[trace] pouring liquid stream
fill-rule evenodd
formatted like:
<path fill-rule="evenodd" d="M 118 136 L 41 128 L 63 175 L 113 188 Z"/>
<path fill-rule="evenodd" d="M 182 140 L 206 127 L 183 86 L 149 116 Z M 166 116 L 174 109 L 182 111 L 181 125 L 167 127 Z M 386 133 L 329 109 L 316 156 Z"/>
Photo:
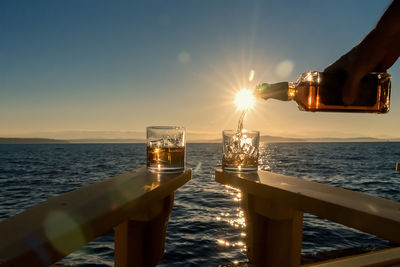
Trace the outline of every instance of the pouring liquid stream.
<path fill-rule="evenodd" d="M 224 142 L 222 164 L 224 169 L 229 170 L 231 169 L 235 171 L 252 171 L 257 170 L 258 158 L 258 137 L 254 136 L 254 131 L 249 131 L 244 129 L 243 124 L 248 111 L 251 109 L 255 101 L 254 92 L 246 89 L 243 89 L 237 93 L 235 102 L 238 108 L 241 112 L 237 126 L 237 127 L 230 135 L 224 131 Z M 256 139 L 257 144 L 252 142 Z"/>
<path fill-rule="evenodd" d="M 237 128 L 237 132 L 238 136 L 241 136 L 243 128 L 243 122 L 245 117 L 248 110 L 249 109 L 244 109 L 246 110 L 243 110 L 239 119 Z"/>
<path fill-rule="evenodd" d="M 253 89 L 255 90 L 249 90 L 250 94 L 250 99 L 252 100 L 247 100 L 247 101 L 252 103 L 250 105 L 249 103 L 247 107 L 242 109 L 242 112 L 239 118 L 237 129 L 237 133 L 238 137 L 241 137 L 243 128 L 243 122 L 247 113 L 252 106 L 253 106 L 254 102 L 254 95 L 256 95 L 256 90 L 258 89 Z M 254 77 L 254 72 L 253 75 Z M 247 98 L 249 98 L 248 96 Z"/>

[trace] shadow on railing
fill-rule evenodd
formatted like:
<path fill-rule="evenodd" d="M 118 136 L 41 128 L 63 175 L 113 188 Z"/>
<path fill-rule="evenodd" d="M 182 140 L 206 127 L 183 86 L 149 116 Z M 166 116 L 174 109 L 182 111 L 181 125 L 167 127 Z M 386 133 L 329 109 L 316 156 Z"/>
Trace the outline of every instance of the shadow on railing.
<path fill-rule="evenodd" d="M 377 236 L 400 244 L 400 203 L 369 195 L 332 186 L 317 183 L 264 171 L 245 174 L 230 173 L 217 170 L 215 178 L 217 182 L 238 188 L 242 191 L 242 206 L 246 219 L 246 231 L 247 255 L 251 263 L 257 266 L 300 266 L 302 241 L 302 235 L 303 213 L 309 213 Z M 332 261 L 321 262 L 311 266 L 392 266 L 400 263 L 400 248 L 393 248 L 354 256 L 336 259 Z"/>
<path fill-rule="evenodd" d="M 62 194 L 30 208 L 23 212 L 0 222 L 0 267 L 12 267 L 26 266 L 30 267 L 51 265 L 99 236 L 103 235 L 114 228 L 115 236 L 115 266 L 154 266 L 162 257 L 164 250 L 165 233 L 167 224 L 173 204 L 174 191 L 191 179 L 191 170 L 187 169 L 184 173 L 174 174 L 154 174 L 147 172 L 145 168 L 133 171 Z"/>

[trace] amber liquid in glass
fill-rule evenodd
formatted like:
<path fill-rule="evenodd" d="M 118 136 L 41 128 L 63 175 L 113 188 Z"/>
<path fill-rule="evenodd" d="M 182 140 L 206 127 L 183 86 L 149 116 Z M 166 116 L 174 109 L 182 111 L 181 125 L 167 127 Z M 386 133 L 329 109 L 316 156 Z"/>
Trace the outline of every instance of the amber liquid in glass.
<path fill-rule="evenodd" d="M 183 170 L 185 166 L 184 167 L 185 155 L 185 147 L 153 147 L 147 146 L 147 167 L 151 170 L 158 171 L 156 170 L 163 171 L 176 171 Z"/>
<path fill-rule="evenodd" d="M 222 167 L 224 171 L 244 172 L 248 172 L 257 171 L 258 167 L 258 160 L 259 152 L 258 148 L 259 144 L 259 134 L 255 131 L 243 130 L 243 119 L 245 115 L 245 111 L 241 115 L 238 125 L 237 131 L 231 131 L 227 130 L 223 131 L 223 138 L 222 161 Z"/>
<path fill-rule="evenodd" d="M 223 154 L 222 161 L 222 166 L 223 166 L 228 169 L 231 168 L 237 169 L 239 165 L 240 166 L 243 166 L 244 171 L 245 169 L 250 168 L 257 168 L 258 164 L 258 156 L 256 155 L 250 155 L 243 153 L 237 153 L 235 154 Z"/>

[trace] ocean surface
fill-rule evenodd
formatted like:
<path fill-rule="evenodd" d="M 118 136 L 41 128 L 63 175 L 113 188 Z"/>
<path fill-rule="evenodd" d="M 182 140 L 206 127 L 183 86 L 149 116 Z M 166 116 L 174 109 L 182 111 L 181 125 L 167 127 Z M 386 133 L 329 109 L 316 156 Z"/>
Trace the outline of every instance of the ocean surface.
<path fill-rule="evenodd" d="M 182 187 L 176 192 L 174 206 L 168 226 L 166 244 L 166 252 L 160 266 L 213 266 L 247 261 L 245 254 L 245 223 L 240 204 L 241 195 L 238 190 L 218 184 L 214 180 L 214 172 L 221 164 L 221 144 L 187 144 L 187 166 L 194 170 L 192 180 Z M 37 144 L 35 145 L 0 145 L 0 221 L 20 212 L 53 196 L 145 165 L 145 144 Z M 261 169 L 363 192 L 400 202 L 400 172 L 395 171 L 395 163 L 400 161 L 400 143 L 274 143 L 261 145 L 260 165 Z M 334 223 L 306 214 L 304 218 L 302 254 L 307 254 L 338 249 L 365 246 L 387 247 L 389 242 Z M 80 250 L 63 259 L 60 263 L 72 266 L 113 266 L 113 231 L 98 238 Z"/>

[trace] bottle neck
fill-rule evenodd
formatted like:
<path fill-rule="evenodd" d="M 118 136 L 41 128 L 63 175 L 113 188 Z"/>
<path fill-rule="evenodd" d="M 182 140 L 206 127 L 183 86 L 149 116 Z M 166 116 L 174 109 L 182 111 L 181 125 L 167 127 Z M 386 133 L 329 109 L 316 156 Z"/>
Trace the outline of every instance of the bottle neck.
<path fill-rule="evenodd" d="M 270 99 L 270 98 L 279 100 L 283 101 L 287 101 L 292 99 L 293 98 L 289 98 L 289 84 L 291 84 L 292 83 L 284 82 L 281 82 L 272 84 L 267 83 L 259 84 L 256 88 L 256 96 L 260 98 L 266 99 Z"/>
<path fill-rule="evenodd" d="M 294 100 L 296 96 L 297 92 L 295 83 L 293 82 L 289 82 L 288 85 L 288 89 L 287 93 L 288 97 L 288 100 Z"/>

